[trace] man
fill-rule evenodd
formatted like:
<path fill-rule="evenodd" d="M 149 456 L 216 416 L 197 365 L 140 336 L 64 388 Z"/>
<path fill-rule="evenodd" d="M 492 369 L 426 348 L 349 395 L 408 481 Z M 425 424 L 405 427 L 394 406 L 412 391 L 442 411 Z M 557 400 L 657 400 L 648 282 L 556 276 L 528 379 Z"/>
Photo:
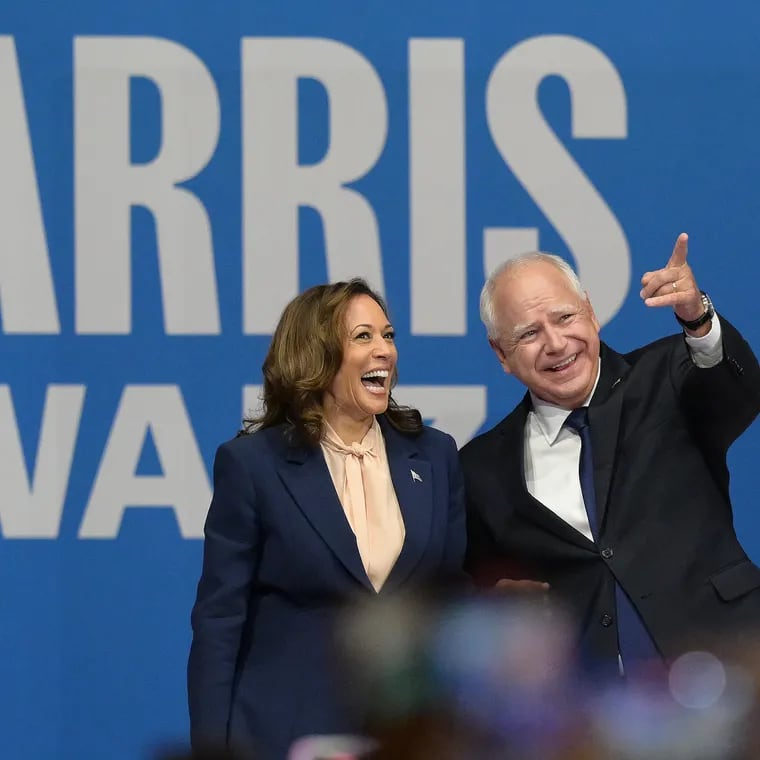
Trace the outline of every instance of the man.
<path fill-rule="evenodd" d="M 726 451 L 760 412 L 760 366 L 748 345 L 728 322 L 714 313 L 710 300 L 699 289 L 687 261 L 687 235 L 681 233 L 666 267 L 643 275 L 641 297 L 649 307 L 671 306 L 684 331 L 622 356 L 600 341 L 597 317 L 573 270 L 560 258 L 536 252 L 508 261 L 489 278 L 481 295 L 481 314 L 491 345 L 506 373 L 513 375 L 529 389 L 521 403 L 495 427 L 461 449 L 468 503 L 468 568 L 478 582 L 520 590 L 545 589 L 570 611 L 579 627 L 579 651 L 595 665 L 602 664 L 632 672 L 639 661 L 674 657 L 705 634 L 744 629 L 760 621 L 760 570 L 749 559 L 737 540 L 732 521 Z"/>

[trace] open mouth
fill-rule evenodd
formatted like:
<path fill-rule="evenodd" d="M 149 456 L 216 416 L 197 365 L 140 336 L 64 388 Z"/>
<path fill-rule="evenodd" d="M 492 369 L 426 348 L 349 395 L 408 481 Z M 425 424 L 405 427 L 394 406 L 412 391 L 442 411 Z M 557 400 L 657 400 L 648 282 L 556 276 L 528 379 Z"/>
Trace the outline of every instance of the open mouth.
<path fill-rule="evenodd" d="M 578 354 L 577 353 L 570 356 L 566 359 L 546 369 L 552 372 L 559 373 L 564 371 L 571 367 L 575 362 L 577 358 Z"/>
<path fill-rule="evenodd" d="M 374 370 L 362 375 L 361 380 L 363 386 L 369 391 L 376 394 L 381 394 L 385 393 L 386 385 L 389 375 L 389 370 Z"/>

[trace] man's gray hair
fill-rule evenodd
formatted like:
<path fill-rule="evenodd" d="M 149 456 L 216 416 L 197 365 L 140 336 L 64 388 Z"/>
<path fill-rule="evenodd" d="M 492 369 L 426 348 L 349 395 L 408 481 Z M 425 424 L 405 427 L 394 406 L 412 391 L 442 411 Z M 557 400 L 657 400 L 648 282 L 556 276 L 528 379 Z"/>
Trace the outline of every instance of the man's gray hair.
<path fill-rule="evenodd" d="M 494 293 L 498 280 L 520 268 L 532 263 L 543 262 L 551 265 L 558 269 L 566 278 L 568 282 L 581 298 L 585 299 L 586 295 L 575 271 L 566 261 L 557 255 L 536 251 L 521 254 L 504 262 L 490 274 L 482 289 L 480 299 L 480 318 L 486 328 L 489 339 L 495 340 L 500 338 L 494 304 Z"/>

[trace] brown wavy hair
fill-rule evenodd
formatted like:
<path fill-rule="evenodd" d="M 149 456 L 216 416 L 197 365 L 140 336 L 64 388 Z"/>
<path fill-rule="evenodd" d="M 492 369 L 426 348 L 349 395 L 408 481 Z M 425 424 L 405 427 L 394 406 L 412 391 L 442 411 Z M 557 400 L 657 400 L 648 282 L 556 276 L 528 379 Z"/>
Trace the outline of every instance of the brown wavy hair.
<path fill-rule="evenodd" d="M 325 391 L 329 389 L 342 364 L 344 343 L 346 338 L 345 316 L 350 300 L 361 295 L 370 296 L 388 316 L 388 311 L 383 299 L 360 277 L 348 281 L 311 287 L 296 297 L 286 306 L 276 328 L 262 368 L 264 381 L 262 414 L 245 417 L 239 435 L 249 434 L 261 429 L 285 424 L 294 440 L 317 446 L 322 436 L 323 426 L 322 402 Z M 421 413 L 414 408 L 399 406 L 390 395 L 385 416 L 389 423 L 400 432 L 411 435 L 419 434 L 423 427 Z M 390 388 L 396 385 L 398 373 L 394 370 Z"/>

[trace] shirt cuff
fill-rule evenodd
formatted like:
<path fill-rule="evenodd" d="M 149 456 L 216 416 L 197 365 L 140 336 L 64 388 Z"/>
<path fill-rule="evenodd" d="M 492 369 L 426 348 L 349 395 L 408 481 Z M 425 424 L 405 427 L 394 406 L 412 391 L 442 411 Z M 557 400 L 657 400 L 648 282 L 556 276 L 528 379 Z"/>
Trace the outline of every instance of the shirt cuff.
<path fill-rule="evenodd" d="M 715 366 L 721 362 L 723 358 L 722 333 L 720 321 L 716 313 L 711 320 L 711 327 L 708 333 L 701 337 L 695 337 L 684 333 L 685 340 L 689 349 L 692 360 L 697 367 L 705 369 Z"/>

